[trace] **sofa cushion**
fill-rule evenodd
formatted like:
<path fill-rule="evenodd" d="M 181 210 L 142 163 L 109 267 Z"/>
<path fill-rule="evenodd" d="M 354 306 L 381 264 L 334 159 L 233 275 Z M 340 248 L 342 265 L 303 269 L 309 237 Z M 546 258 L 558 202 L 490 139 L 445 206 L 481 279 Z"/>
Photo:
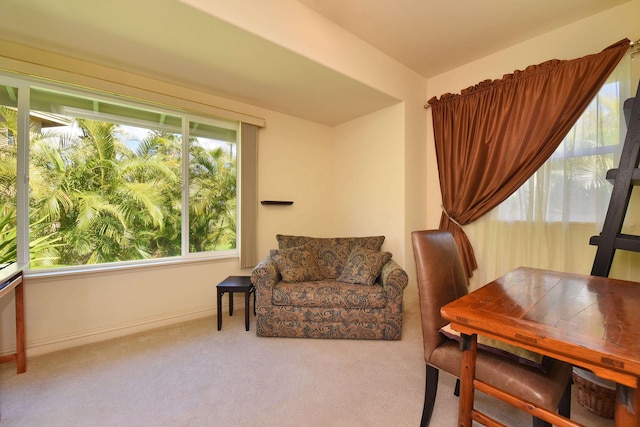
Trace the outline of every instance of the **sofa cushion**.
<path fill-rule="evenodd" d="M 273 286 L 272 301 L 274 306 L 280 306 L 340 308 L 383 308 L 386 304 L 386 298 L 383 287 L 379 285 L 367 286 L 337 282 L 333 280 L 324 280 L 299 283 L 289 283 L 282 281 Z"/>
<path fill-rule="evenodd" d="M 322 273 L 323 279 L 336 279 L 342 272 L 354 247 L 360 247 L 371 250 L 379 251 L 384 241 L 385 236 L 355 237 L 321 238 L 302 236 L 282 235 L 278 234 L 276 237 L 280 249 L 285 249 L 304 245 L 306 248 L 313 247 L 317 251 L 319 267 Z"/>
<path fill-rule="evenodd" d="M 317 252 L 314 248 L 310 248 L 305 245 L 302 246 L 279 250 L 272 256 L 282 277 L 282 280 L 286 282 L 303 282 L 321 280 L 323 276 L 319 268 L 318 261 Z"/>
<path fill-rule="evenodd" d="M 341 282 L 366 285 L 373 285 L 376 279 L 380 274 L 383 267 L 391 258 L 392 254 L 388 252 L 373 251 L 359 247 L 355 247 L 349 256 L 348 261 L 337 280 Z"/>

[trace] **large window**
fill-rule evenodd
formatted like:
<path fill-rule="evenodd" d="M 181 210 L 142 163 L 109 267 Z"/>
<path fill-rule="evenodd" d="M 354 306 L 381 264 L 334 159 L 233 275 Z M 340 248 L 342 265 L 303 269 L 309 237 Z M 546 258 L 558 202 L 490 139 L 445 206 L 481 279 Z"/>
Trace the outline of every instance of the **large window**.
<path fill-rule="evenodd" d="M 509 198 L 499 206 L 499 218 L 503 221 L 528 221 L 590 223 L 596 223 L 603 220 L 613 187 L 605 180 L 606 172 L 617 165 L 625 130 L 622 108 L 622 103 L 629 95 L 628 63 L 623 60 L 548 161 L 519 189 Z"/>
<path fill-rule="evenodd" d="M 635 88 L 631 82 L 629 57 L 625 56 L 621 61 L 596 97 L 552 156 L 521 188 L 508 199 L 479 220 L 464 227 L 478 254 L 479 268 L 471 279 L 471 286 L 475 288 L 519 266 L 525 266 L 584 274 L 588 274 L 592 266 L 595 247 L 589 245 L 590 238 L 600 233 L 609 203 L 612 186 L 605 178 L 608 169 L 617 167 L 622 143 L 626 135 L 626 128 L 622 106 L 623 101 L 633 95 L 631 88 Z M 624 270 L 613 273 L 619 278 L 632 279 L 633 269 Z"/>
<path fill-rule="evenodd" d="M 2 187 L 0 197 L 0 262 L 15 261 L 21 244 L 28 245 L 27 257 L 31 269 L 38 269 L 136 261 L 161 258 L 236 253 L 236 165 L 237 123 L 186 114 L 182 112 L 46 85 L 25 83 L 19 89 L 30 95 L 21 103 L 16 101 L 17 88 L 0 85 L 0 174 Z M 28 214 L 16 211 L 20 173 L 15 169 L 23 157 L 28 159 Z M 28 118 L 29 131 L 22 135 L 18 123 L 21 114 Z M 20 233 L 20 215 L 26 215 L 29 233 Z"/>

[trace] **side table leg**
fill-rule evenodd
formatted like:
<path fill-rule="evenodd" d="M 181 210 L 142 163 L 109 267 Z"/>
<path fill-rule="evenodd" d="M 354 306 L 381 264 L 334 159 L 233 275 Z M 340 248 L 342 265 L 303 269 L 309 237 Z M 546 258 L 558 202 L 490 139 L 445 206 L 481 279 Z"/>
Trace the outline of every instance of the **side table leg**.
<path fill-rule="evenodd" d="M 245 327 L 246 331 L 249 331 L 250 325 L 249 327 L 250 321 L 249 317 L 250 311 L 250 291 L 246 291 L 245 294 Z"/>
<path fill-rule="evenodd" d="M 218 331 L 221 330 L 222 322 L 222 314 L 221 310 L 222 302 L 222 296 L 223 292 L 219 291 L 217 293 L 217 327 Z"/>
<path fill-rule="evenodd" d="M 232 316 L 233 314 L 233 292 L 230 291 L 229 294 L 229 316 Z"/>
<path fill-rule="evenodd" d="M 16 355 L 17 373 L 22 373 L 26 372 L 26 351 L 25 328 L 25 323 L 24 319 L 25 317 L 24 294 L 24 281 L 22 280 L 15 288 L 15 299 L 16 321 Z"/>

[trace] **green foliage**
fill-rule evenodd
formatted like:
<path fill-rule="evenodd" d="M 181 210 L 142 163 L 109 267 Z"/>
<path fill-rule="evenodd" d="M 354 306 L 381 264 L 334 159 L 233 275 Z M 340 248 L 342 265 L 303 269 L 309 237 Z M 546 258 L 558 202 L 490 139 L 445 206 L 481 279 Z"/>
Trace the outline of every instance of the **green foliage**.
<path fill-rule="evenodd" d="M 182 188 L 181 139 L 179 135 L 153 131 L 133 150 L 119 139 L 120 129 L 116 124 L 76 118 L 73 130 L 65 134 L 46 132 L 31 132 L 29 197 L 30 225 L 30 252 L 32 268 L 102 263 L 181 255 Z M 190 252 L 235 248 L 236 182 L 235 160 L 221 150 L 206 150 L 194 143 L 190 153 L 190 196 L 189 209 Z M 16 154 L 15 146 L 0 143 L 0 261 L 16 258 L 16 214 L 15 210 Z M 7 129 L 9 134 L 16 135 L 15 110 L 0 106 L 0 130 Z"/>
<path fill-rule="evenodd" d="M 220 148 L 209 152 L 199 147 L 193 147 L 191 151 L 190 172 L 190 252 L 198 252 L 212 250 L 216 248 L 235 248 L 236 242 L 235 236 L 236 190 L 236 170 L 235 165 L 231 164 Z M 210 179 L 214 176 L 218 179 Z"/>

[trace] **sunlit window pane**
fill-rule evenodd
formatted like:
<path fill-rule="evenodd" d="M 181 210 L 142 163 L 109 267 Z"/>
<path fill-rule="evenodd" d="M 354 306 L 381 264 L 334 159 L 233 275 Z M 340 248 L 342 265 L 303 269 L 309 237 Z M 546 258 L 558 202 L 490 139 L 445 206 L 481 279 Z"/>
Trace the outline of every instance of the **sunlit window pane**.
<path fill-rule="evenodd" d="M 193 122 L 189 123 L 190 142 L 189 177 L 189 252 L 236 249 L 236 218 L 237 214 L 236 193 L 236 129 L 227 129 L 223 127 Z"/>
<path fill-rule="evenodd" d="M 606 172 L 614 166 L 614 156 L 621 150 L 621 107 L 620 82 L 614 81 L 604 85 L 598 94 L 578 120 L 548 161 L 518 190 L 499 206 L 499 218 L 504 221 L 586 222 L 593 223 L 598 222 L 603 214 L 601 207 L 607 204 L 611 194 L 612 186 L 606 180 Z"/>
<path fill-rule="evenodd" d="M 31 250 L 31 269 L 137 260 L 181 255 L 181 119 L 174 116 L 41 89 L 32 89 L 30 100 L 32 113 L 49 119 L 48 125 L 39 127 L 31 134 L 30 151 L 30 241 L 40 240 L 48 245 L 49 253 L 44 257 Z"/>
<path fill-rule="evenodd" d="M 17 198 L 16 180 L 18 127 L 17 122 L 17 102 L 18 88 L 0 85 L 0 265 L 16 261 L 17 253 L 17 221 L 16 204 Z"/>
<path fill-rule="evenodd" d="M 21 99 L 13 81 L 4 81 L 0 89 L 0 265 L 25 257 L 31 270 L 98 265 L 184 257 L 223 256 L 236 254 L 237 192 L 237 148 L 238 123 L 184 112 L 167 107 L 46 83 L 20 83 Z M 18 135 L 18 117 L 29 117 L 29 135 Z M 18 181 L 18 172 L 26 179 Z"/>

